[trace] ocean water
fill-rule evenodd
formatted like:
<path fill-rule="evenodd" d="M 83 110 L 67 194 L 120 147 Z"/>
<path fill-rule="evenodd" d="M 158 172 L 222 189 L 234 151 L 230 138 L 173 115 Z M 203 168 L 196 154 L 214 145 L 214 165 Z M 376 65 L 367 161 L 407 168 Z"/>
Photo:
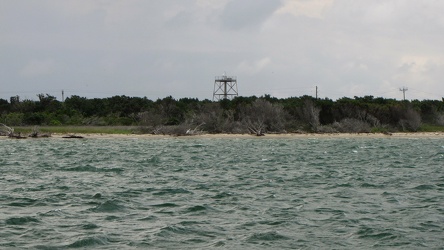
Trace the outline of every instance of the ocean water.
<path fill-rule="evenodd" d="M 156 139 L 54 139 L 0 140 L 0 249 L 207 249 L 211 248 L 232 249 L 444 249 L 444 139 L 348 138 L 277 139 L 261 138 L 224 139 L 186 138 Z"/>

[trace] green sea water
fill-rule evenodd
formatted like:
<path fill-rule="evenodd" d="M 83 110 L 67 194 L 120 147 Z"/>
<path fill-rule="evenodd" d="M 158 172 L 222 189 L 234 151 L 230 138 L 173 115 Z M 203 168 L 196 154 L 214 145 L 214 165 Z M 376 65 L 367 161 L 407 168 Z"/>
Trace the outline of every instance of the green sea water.
<path fill-rule="evenodd" d="M 444 139 L 346 138 L 269 139 L 265 137 L 246 139 L 184 138 L 157 139 L 54 139 L 0 140 L 0 249 L 211 249 L 443 249 L 444 244 Z"/>

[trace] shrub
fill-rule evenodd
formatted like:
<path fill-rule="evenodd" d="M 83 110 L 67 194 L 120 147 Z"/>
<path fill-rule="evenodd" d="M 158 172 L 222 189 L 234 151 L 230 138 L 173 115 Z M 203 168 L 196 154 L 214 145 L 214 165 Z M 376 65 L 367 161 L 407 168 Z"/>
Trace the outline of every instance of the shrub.
<path fill-rule="evenodd" d="M 17 113 L 13 112 L 15 113 L 11 113 L 3 115 L 2 116 L 1 118 L 2 122 L 11 126 L 19 126 L 23 125 L 24 115 L 23 113 Z"/>
<path fill-rule="evenodd" d="M 402 119 L 400 119 L 399 124 L 401 126 L 402 130 L 407 130 L 416 132 L 420 127 L 421 125 L 421 119 L 420 114 L 416 111 L 410 108 L 405 111 L 405 112 Z"/>
<path fill-rule="evenodd" d="M 346 118 L 342 120 L 340 121 L 342 122 L 336 122 L 332 125 L 337 131 L 345 133 L 368 133 L 372 130 L 371 129 L 370 125 L 366 122 L 357 119 L 351 118 Z"/>
<path fill-rule="evenodd" d="M 336 129 L 331 125 L 320 125 L 317 132 L 322 133 L 336 133 L 338 132 L 337 129 Z"/>
<path fill-rule="evenodd" d="M 437 113 L 436 120 L 437 125 L 444 126 L 444 115 L 443 113 L 439 113 L 438 115 Z"/>

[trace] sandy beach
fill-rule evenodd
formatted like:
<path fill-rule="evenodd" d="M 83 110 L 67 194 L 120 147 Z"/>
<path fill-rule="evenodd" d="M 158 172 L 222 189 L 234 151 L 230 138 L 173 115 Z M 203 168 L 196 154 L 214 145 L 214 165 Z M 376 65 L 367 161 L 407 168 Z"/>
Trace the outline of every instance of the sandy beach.
<path fill-rule="evenodd" d="M 205 134 L 181 136 L 167 135 L 137 134 L 109 134 L 99 133 L 83 134 L 79 133 L 73 134 L 68 134 L 54 133 L 48 138 L 63 139 L 68 136 L 73 135 L 89 139 L 115 139 L 119 138 L 138 139 L 152 139 L 175 138 L 187 139 L 188 138 L 244 138 L 267 139 L 275 139 L 279 138 L 286 139 L 317 138 L 444 138 L 444 132 L 423 132 L 405 133 L 400 133 L 385 134 L 379 133 L 325 133 L 321 134 L 313 133 L 299 133 L 277 134 L 267 134 L 264 136 L 257 136 L 249 134 Z M 7 136 L 0 136 L 0 139 L 9 139 Z"/>

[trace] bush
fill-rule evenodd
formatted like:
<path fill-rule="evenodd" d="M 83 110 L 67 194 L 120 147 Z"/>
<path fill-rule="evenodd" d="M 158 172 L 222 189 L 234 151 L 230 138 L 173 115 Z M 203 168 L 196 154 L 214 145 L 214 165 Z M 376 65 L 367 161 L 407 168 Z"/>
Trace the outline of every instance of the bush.
<path fill-rule="evenodd" d="M 436 120 L 437 125 L 442 126 L 444 126 L 444 115 L 443 113 L 439 113 L 438 115 L 437 113 Z"/>
<path fill-rule="evenodd" d="M 190 127 L 184 124 L 180 124 L 182 125 L 174 125 L 166 126 L 162 126 L 157 129 L 156 134 L 173 135 L 179 136 L 182 135 L 186 135 L 189 128 Z"/>
<path fill-rule="evenodd" d="M 246 105 L 241 107 L 240 112 L 242 117 L 241 121 L 246 130 L 259 135 L 265 132 L 281 132 L 285 129 L 284 126 L 284 118 L 286 117 L 286 113 L 283 109 L 281 105 L 277 104 L 273 104 L 263 99 L 257 99 L 250 105 Z"/>
<path fill-rule="evenodd" d="M 107 124 L 104 117 L 100 117 L 94 116 L 92 117 L 84 118 L 82 122 L 82 125 L 93 126 L 106 126 Z"/>
<path fill-rule="evenodd" d="M 372 130 L 371 129 L 370 125 L 366 122 L 357 119 L 351 118 L 346 118 L 342 120 L 340 121 L 342 122 L 336 122 L 332 125 L 337 131 L 345 133 L 368 133 Z"/>
<path fill-rule="evenodd" d="M 371 133 L 381 133 L 385 134 L 391 132 L 389 128 L 386 126 L 380 126 L 378 127 L 374 127 L 371 129 Z"/>
<path fill-rule="evenodd" d="M 407 109 L 402 119 L 400 119 L 399 124 L 404 132 L 406 130 L 416 132 L 421 126 L 421 119 L 420 114 L 416 111 L 410 108 L 408 109 Z"/>
<path fill-rule="evenodd" d="M 49 124 L 49 125 L 54 126 L 59 126 L 63 124 L 58 120 L 51 120 Z"/>
<path fill-rule="evenodd" d="M 338 133 L 337 129 L 335 128 L 331 125 L 320 125 L 318 128 L 317 132 L 322 133 Z"/>
<path fill-rule="evenodd" d="M 26 113 L 26 114 L 23 121 L 25 125 L 38 125 L 45 124 L 45 118 L 46 118 L 44 114 L 42 113 L 36 112 L 34 113 Z"/>
<path fill-rule="evenodd" d="M 11 126 L 19 126 L 23 125 L 24 115 L 23 113 L 10 113 L 5 115 L 2 115 L 1 118 L 2 122 Z"/>

